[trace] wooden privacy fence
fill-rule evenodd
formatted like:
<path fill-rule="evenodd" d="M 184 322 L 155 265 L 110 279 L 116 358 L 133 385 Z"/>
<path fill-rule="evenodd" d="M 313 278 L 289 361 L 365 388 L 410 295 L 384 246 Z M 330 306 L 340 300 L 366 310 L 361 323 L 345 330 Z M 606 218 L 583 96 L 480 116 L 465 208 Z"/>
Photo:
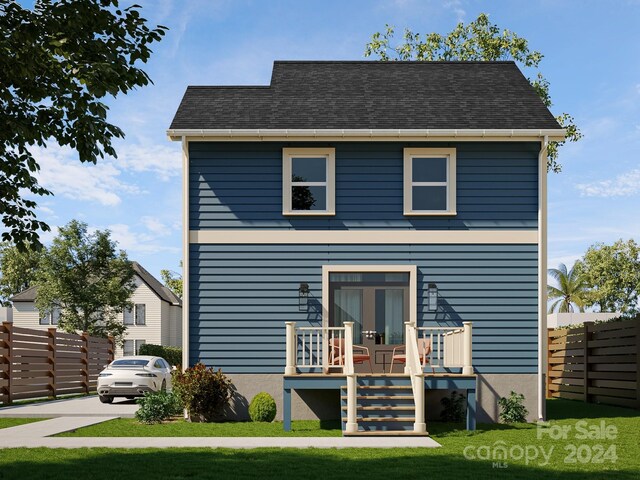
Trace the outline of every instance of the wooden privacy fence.
<path fill-rule="evenodd" d="M 610 322 L 601 324 L 585 323 L 583 327 L 568 329 L 548 330 L 547 397 L 572 399 L 636 408 L 640 408 L 640 320 L 635 320 Z"/>
<path fill-rule="evenodd" d="M 114 353 L 114 339 L 97 338 L 86 334 L 80 335 L 60 332 L 55 329 L 39 330 L 16 327 L 9 323 L 3 323 L 0 328 L 0 403 L 7 404 L 20 399 L 47 397 L 54 397 L 65 394 L 88 393 L 96 389 L 98 373 L 113 359 Z"/>

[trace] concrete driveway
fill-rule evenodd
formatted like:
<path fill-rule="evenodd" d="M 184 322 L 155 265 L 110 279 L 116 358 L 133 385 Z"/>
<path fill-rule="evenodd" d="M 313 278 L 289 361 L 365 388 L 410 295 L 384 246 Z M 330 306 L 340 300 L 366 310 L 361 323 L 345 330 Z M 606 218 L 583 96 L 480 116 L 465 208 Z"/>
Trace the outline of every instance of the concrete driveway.
<path fill-rule="evenodd" d="M 116 398 L 112 404 L 101 404 L 97 395 L 92 395 L 85 397 L 49 401 L 37 403 L 0 408 L 0 417 L 29 418 L 81 417 L 112 417 L 133 418 L 138 406 L 134 400 L 127 400 L 123 398 Z"/>

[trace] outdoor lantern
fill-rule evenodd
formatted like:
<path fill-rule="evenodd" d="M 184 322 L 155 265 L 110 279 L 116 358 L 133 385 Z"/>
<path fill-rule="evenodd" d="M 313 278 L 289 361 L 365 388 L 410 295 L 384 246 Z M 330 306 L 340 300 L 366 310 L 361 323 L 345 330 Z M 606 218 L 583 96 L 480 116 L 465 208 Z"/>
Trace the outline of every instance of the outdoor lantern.
<path fill-rule="evenodd" d="M 428 286 L 427 296 L 428 304 L 428 311 L 436 311 L 438 303 L 438 290 L 436 284 L 430 283 Z"/>
<path fill-rule="evenodd" d="M 302 311 L 307 311 L 308 309 L 308 305 L 309 285 L 306 283 L 301 283 L 299 286 L 299 310 Z"/>

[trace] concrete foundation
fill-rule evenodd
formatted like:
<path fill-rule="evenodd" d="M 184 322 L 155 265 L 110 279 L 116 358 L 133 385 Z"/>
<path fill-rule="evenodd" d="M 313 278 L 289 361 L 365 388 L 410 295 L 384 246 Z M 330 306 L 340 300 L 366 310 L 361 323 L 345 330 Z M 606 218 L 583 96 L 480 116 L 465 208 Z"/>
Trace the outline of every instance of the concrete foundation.
<path fill-rule="evenodd" d="M 537 421 L 537 374 L 485 374 L 478 375 L 477 390 L 477 422 L 482 423 L 498 422 L 499 418 L 498 399 L 503 396 L 508 396 L 512 390 L 525 396 L 525 406 L 529 412 L 528 421 Z M 229 376 L 236 388 L 227 415 L 227 419 L 244 420 L 249 418 L 248 407 L 253 397 L 260 392 L 267 392 L 275 399 L 277 407 L 277 420 L 282 420 L 283 402 L 283 376 L 279 374 L 237 374 Z M 292 394 L 292 419 L 297 420 L 317 419 L 324 420 L 332 420 L 340 418 L 339 390 L 305 390 L 298 392 L 294 390 Z M 449 390 L 427 390 L 425 397 L 426 415 L 427 420 L 439 420 L 442 407 L 440 401 L 444 397 L 450 395 Z"/>

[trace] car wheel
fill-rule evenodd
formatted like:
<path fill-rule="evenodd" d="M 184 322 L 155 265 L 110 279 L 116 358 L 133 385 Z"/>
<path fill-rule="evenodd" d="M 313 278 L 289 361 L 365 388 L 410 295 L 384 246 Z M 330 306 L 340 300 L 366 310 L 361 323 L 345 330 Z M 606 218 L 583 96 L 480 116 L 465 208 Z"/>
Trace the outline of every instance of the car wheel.
<path fill-rule="evenodd" d="M 113 402 L 113 396 L 107 396 L 99 395 L 99 399 L 101 403 L 110 404 Z"/>
<path fill-rule="evenodd" d="M 166 380 L 163 380 L 161 386 L 161 392 L 165 392 L 167 391 Z"/>

